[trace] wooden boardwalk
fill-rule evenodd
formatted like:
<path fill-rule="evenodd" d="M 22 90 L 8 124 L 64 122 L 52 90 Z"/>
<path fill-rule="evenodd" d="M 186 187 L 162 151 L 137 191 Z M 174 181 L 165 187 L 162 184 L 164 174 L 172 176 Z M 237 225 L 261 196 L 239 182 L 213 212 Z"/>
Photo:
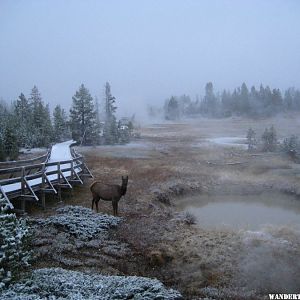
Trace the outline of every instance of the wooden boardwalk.
<path fill-rule="evenodd" d="M 54 193 L 61 201 L 61 189 L 63 188 L 72 189 L 74 184 L 83 184 L 83 177 L 94 177 L 84 162 L 83 156 L 79 154 L 72 148 L 71 149 L 72 143 L 70 140 L 65 146 L 68 152 L 67 155 L 71 159 L 56 161 L 52 161 L 51 156 L 57 157 L 50 150 L 44 155 L 34 159 L 22 161 L 0 163 L 0 193 L 9 208 L 13 210 L 16 210 L 11 202 L 11 199 L 15 199 L 15 201 L 20 201 L 20 211 L 25 213 L 26 201 L 34 201 L 39 203 L 45 209 L 46 193 Z"/>

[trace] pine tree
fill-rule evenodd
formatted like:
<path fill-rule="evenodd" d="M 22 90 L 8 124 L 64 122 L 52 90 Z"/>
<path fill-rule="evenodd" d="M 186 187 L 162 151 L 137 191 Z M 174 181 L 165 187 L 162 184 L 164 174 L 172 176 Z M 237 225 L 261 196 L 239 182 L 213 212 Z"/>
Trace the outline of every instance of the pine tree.
<path fill-rule="evenodd" d="M 47 104 L 44 108 L 43 115 L 44 113 L 44 122 L 42 128 L 42 135 L 43 133 L 42 144 L 44 146 L 48 146 L 53 140 L 53 128 L 51 120 L 50 110 L 49 108 L 49 104 Z"/>
<path fill-rule="evenodd" d="M 245 83 L 243 83 L 241 87 L 240 94 L 240 103 L 239 105 L 240 111 L 242 114 L 246 114 L 249 113 L 250 108 L 249 97 L 249 92 L 247 87 Z"/>
<path fill-rule="evenodd" d="M 9 116 L 11 117 L 6 125 L 4 132 L 4 152 L 6 157 L 10 160 L 15 160 L 18 156 L 19 149 L 18 146 L 18 142 L 17 129 L 15 125 L 13 120 L 13 116 Z"/>
<path fill-rule="evenodd" d="M 21 93 L 19 97 L 16 101 L 14 107 L 14 113 L 16 120 L 16 125 L 18 129 L 18 142 L 19 146 L 24 147 L 28 146 L 28 135 L 30 134 L 31 128 L 32 116 L 32 112 L 29 103 L 27 99 L 23 93 Z"/>
<path fill-rule="evenodd" d="M 100 144 L 100 139 L 102 130 L 103 130 L 101 121 L 100 112 L 100 105 L 97 97 L 95 95 L 95 119 L 96 127 L 97 137 L 96 144 Z"/>
<path fill-rule="evenodd" d="M 110 84 L 107 82 L 105 86 L 105 118 L 104 131 L 104 135 L 105 143 L 108 144 L 114 144 L 118 142 L 119 138 L 117 124 L 115 114 L 117 108 L 115 105 L 115 97 L 112 96 L 111 91 Z"/>
<path fill-rule="evenodd" d="M 257 143 L 256 139 L 256 135 L 255 131 L 251 128 L 248 129 L 250 130 L 248 130 L 246 138 L 247 138 L 248 150 L 248 151 L 252 151 L 255 147 L 255 146 Z"/>
<path fill-rule="evenodd" d="M 263 146 L 263 150 L 265 151 L 272 152 L 276 150 L 277 144 L 277 136 L 276 131 L 273 125 L 269 128 L 271 129 L 266 128 L 262 136 Z"/>
<path fill-rule="evenodd" d="M 281 93 L 279 89 L 273 89 L 271 97 L 271 101 L 272 111 L 274 112 L 278 112 L 280 111 L 282 107 L 283 101 Z"/>
<path fill-rule="evenodd" d="M 213 84 L 210 82 L 208 82 L 205 87 L 205 95 L 202 104 L 202 112 L 211 116 L 215 115 L 217 110 L 217 98 L 214 93 L 213 88 Z"/>
<path fill-rule="evenodd" d="M 289 88 L 289 89 L 285 91 L 283 102 L 284 102 L 284 105 L 287 110 L 291 110 L 292 109 L 294 105 L 293 100 L 294 100 L 293 98 L 294 94 L 294 90 L 293 88 Z"/>
<path fill-rule="evenodd" d="M 178 100 L 173 96 L 168 100 L 167 100 L 165 108 L 165 118 L 168 120 L 175 120 L 179 119 L 180 114 L 180 110 Z"/>
<path fill-rule="evenodd" d="M 57 105 L 54 109 L 53 113 L 53 117 L 54 129 L 53 127 L 54 133 L 53 132 L 55 141 L 60 142 L 61 142 L 67 138 L 69 137 L 68 126 L 67 122 L 67 118 L 66 113 L 64 109 L 62 109 L 60 105 Z"/>
<path fill-rule="evenodd" d="M 4 141 L 5 130 L 7 125 L 7 119 L 8 113 L 7 108 L 5 103 L 0 98 L 0 161 L 4 161 L 6 159 L 6 155 Z"/>
<path fill-rule="evenodd" d="M 49 107 L 47 104 L 45 107 L 38 89 L 35 85 L 31 92 L 29 100 L 29 105 L 30 103 L 32 111 L 31 134 L 31 140 L 30 142 L 32 146 L 40 146 L 44 147 L 49 145 L 53 138 L 53 131 L 50 114 Z"/>
<path fill-rule="evenodd" d="M 233 110 L 232 97 L 230 93 L 225 90 L 224 90 L 221 97 L 221 102 L 223 114 L 224 117 L 230 117 L 232 114 Z"/>
<path fill-rule="evenodd" d="M 283 151 L 287 153 L 293 160 L 297 160 L 296 159 L 299 154 L 300 150 L 300 143 L 298 137 L 294 135 L 290 136 L 292 137 L 286 138 L 284 140 L 282 146 Z"/>
<path fill-rule="evenodd" d="M 42 127 L 43 127 L 44 107 L 41 96 L 37 87 L 35 85 L 32 89 L 29 100 L 32 107 L 32 120 L 34 128 L 35 128 L 41 131 Z"/>
<path fill-rule="evenodd" d="M 79 141 L 84 145 L 93 144 L 97 137 L 96 122 L 96 115 L 94 107 L 93 100 L 87 88 L 82 84 L 79 89 L 72 98 L 73 100 L 72 108 L 70 110 L 70 120 L 72 132 L 72 136 L 74 140 Z"/>

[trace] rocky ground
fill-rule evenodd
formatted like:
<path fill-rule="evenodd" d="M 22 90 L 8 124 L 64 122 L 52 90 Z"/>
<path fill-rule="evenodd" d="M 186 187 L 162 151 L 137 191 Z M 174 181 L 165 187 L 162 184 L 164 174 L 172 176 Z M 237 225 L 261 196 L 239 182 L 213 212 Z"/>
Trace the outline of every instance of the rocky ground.
<path fill-rule="evenodd" d="M 264 274 L 262 281 L 254 280 L 256 272 L 267 272 L 250 264 L 251 260 L 271 252 L 270 266 L 280 256 L 284 263 L 289 258 L 285 253 L 299 258 L 300 240 L 296 232 L 267 232 L 257 236 L 245 233 L 223 230 L 206 230 L 198 224 L 191 224 L 193 220 L 183 212 L 177 209 L 176 202 L 183 196 L 210 192 L 251 193 L 269 189 L 276 192 L 300 194 L 298 166 L 281 154 L 261 153 L 250 153 L 239 147 L 225 147 L 211 143 L 207 143 L 206 139 L 225 136 L 243 137 L 251 125 L 260 135 L 267 126 L 280 124 L 279 137 L 283 137 L 299 130 L 299 121 L 291 122 L 291 115 L 280 119 L 258 120 L 246 120 L 235 118 L 223 120 L 210 120 L 204 119 L 176 124 L 164 124 L 148 126 L 142 129 L 142 138 L 129 145 L 109 147 L 80 147 L 76 150 L 83 154 L 96 180 L 121 184 L 121 175 L 129 175 L 128 191 L 124 199 L 120 200 L 119 207 L 120 219 L 113 218 L 113 228 L 108 229 L 104 236 L 95 234 L 92 228 L 87 231 L 96 238 L 84 240 L 65 231 L 55 225 L 56 218 L 60 218 L 62 210 L 66 205 L 75 205 L 91 208 L 91 195 L 89 189 L 92 180 L 87 180 L 85 185 L 76 187 L 71 194 L 66 190 L 63 203 L 58 204 L 55 199 L 48 198 L 48 209 L 44 212 L 32 207 L 30 215 L 34 219 L 35 237 L 31 242 L 38 257 L 33 268 L 60 267 L 75 271 L 83 271 L 89 274 L 140 276 L 160 279 L 167 287 L 179 290 L 186 299 L 198 299 L 206 297 L 212 299 L 264 299 L 269 291 L 274 291 L 274 287 L 280 280 L 279 271 L 271 276 Z M 100 213 L 112 214 L 111 204 L 107 202 L 99 202 Z M 300 277 L 300 265 L 296 263 L 287 270 Z M 274 242 L 280 250 L 284 244 L 284 250 L 275 252 L 273 248 L 264 247 Z M 299 282 L 289 278 L 287 285 L 292 290 Z M 252 279 L 250 285 L 245 276 Z M 267 240 L 271 236 L 275 238 Z"/>

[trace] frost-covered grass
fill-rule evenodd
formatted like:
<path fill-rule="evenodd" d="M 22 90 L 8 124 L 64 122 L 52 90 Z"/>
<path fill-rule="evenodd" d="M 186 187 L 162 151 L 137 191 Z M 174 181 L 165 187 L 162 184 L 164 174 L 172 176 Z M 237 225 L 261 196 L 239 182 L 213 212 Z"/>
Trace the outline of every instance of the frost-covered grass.
<path fill-rule="evenodd" d="M 9 299 L 81 299 L 90 300 L 99 299 L 103 300 L 110 299 L 143 299 L 147 300 L 154 299 L 182 299 L 180 293 L 171 289 L 166 289 L 162 283 L 158 280 L 141 277 L 131 276 L 106 276 L 91 274 L 85 274 L 81 272 L 65 270 L 60 268 L 51 268 L 47 269 L 40 269 L 33 272 L 31 279 L 24 282 L 12 285 L 9 290 L 4 291 L 0 294 L 0 298 L 4 300 Z"/>
<path fill-rule="evenodd" d="M 40 225 L 46 228 L 49 226 L 59 227 L 63 231 L 65 231 L 74 236 L 82 240 L 87 240 L 92 239 L 96 235 L 100 233 L 105 234 L 109 229 L 117 226 L 121 219 L 117 217 L 95 213 L 91 209 L 83 207 L 77 206 L 65 206 L 65 207 L 57 209 L 57 215 L 50 216 L 46 219 L 34 219 L 30 221 L 36 225 Z"/>

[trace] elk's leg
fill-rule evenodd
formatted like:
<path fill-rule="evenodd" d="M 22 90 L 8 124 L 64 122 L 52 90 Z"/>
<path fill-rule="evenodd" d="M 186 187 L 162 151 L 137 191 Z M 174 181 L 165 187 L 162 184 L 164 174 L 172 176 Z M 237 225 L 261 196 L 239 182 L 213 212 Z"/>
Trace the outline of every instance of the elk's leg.
<path fill-rule="evenodd" d="M 98 207 L 99 199 L 98 197 L 95 201 L 96 207 L 96 211 L 98 214 Z"/>
<path fill-rule="evenodd" d="M 114 216 L 117 216 L 117 210 L 118 202 L 117 201 L 113 199 L 112 201 L 113 211 Z"/>
<path fill-rule="evenodd" d="M 95 199 L 93 196 L 92 203 L 92 210 L 93 210 Z"/>

